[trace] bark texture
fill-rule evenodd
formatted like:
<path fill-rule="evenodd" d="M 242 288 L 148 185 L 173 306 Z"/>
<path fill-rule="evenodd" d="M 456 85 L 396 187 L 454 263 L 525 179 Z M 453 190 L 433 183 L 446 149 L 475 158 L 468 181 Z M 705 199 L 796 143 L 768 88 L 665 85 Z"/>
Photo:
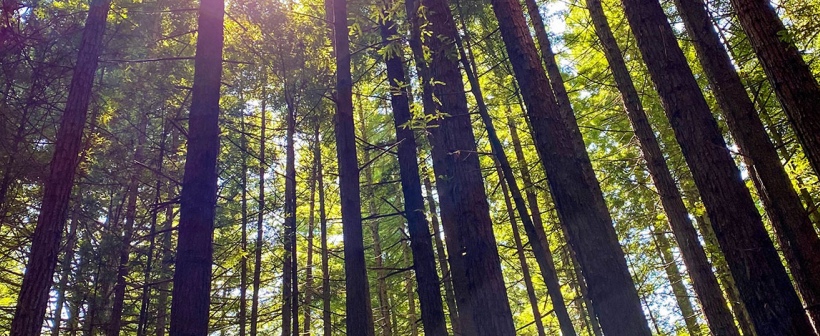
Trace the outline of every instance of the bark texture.
<path fill-rule="evenodd" d="M 621 94 L 626 112 L 640 145 L 641 150 L 671 228 L 682 254 L 695 290 L 710 328 L 715 335 L 724 335 L 735 336 L 740 334 L 724 299 L 717 279 L 708 260 L 675 181 L 670 171 L 654 132 L 641 103 L 639 95 L 634 85 L 623 57 L 605 16 L 600 0 L 587 0 L 587 4 L 593 23 L 617 86 Z"/>
<path fill-rule="evenodd" d="M 559 110 L 549 82 L 539 58 L 519 3 L 511 0 L 493 0 L 492 4 L 509 57 L 529 115 L 536 147 L 547 174 L 551 191 L 560 217 L 568 229 L 568 240 L 578 256 L 589 290 L 589 294 L 605 333 L 609 335 L 650 335 L 649 331 L 634 284 L 629 273 L 623 251 L 618 242 L 607 207 L 587 153 L 581 145 L 583 141 L 574 118 L 570 118 Z"/>
<path fill-rule="evenodd" d="M 751 99 L 746 91 L 734 66 L 713 25 L 703 0 L 676 0 L 676 4 L 685 25 L 688 35 L 692 39 L 701 64 L 732 134 L 755 181 L 755 185 L 774 228 L 791 274 L 794 278 L 796 286 L 804 301 L 808 312 L 817 326 L 820 321 L 820 238 L 814 229 L 813 224 L 780 160 L 776 149 L 769 137 Z"/>
<path fill-rule="evenodd" d="M 638 46 L 657 90 L 710 218 L 719 242 L 758 333 L 765 335 L 810 335 L 813 331 L 774 247 L 763 225 L 761 218 L 732 158 L 716 122 L 698 85 L 659 2 L 655 0 L 622 0 L 627 19 L 635 34 Z"/>
<path fill-rule="evenodd" d="M 65 109 L 61 118 L 49 174 L 45 182 L 40 212 L 33 236 L 28 260 L 12 322 L 10 334 L 14 336 L 33 336 L 40 335 L 49 298 L 49 292 L 57 262 L 75 174 L 78 166 L 84 128 L 86 122 L 99 55 L 103 47 L 103 40 L 108 12 L 111 4 L 111 0 L 93 0 L 90 5 L 69 90 Z"/>
<path fill-rule="evenodd" d="M 789 37 L 789 33 L 768 0 L 730 0 L 740 23 L 759 59 L 768 79 L 788 117 L 808 159 L 816 173 L 820 174 L 820 116 L 817 112 L 817 108 L 820 104 L 820 86 L 797 48 Z"/>
<path fill-rule="evenodd" d="M 346 300 L 346 333 L 351 336 L 374 336 L 373 320 L 370 309 L 370 300 L 364 250 L 359 179 L 360 180 L 357 155 L 352 96 L 351 58 L 349 46 L 349 37 L 347 0 L 334 0 L 336 69 L 337 70 L 335 131 L 339 174 L 340 200 L 342 211 Z"/>
<path fill-rule="evenodd" d="M 403 66 L 403 55 L 389 52 L 385 57 L 391 94 L 390 98 L 393 110 L 396 139 L 399 143 L 397 147 L 402 190 L 404 198 L 404 215 L 407 221 L 413 259 L 413 268 L 415 272 L 422 322 L 425 335 L 436 336 L 443 336 L 447 334 L 440 288 L 441 284 L 437 273 L 430 229 L 426 218 L 419 171 L 417 147 L 414 132 L 409 124 L 412 119 L 408 92 L 405 85 L 408 81 Z M 380 24 L 383 46 L 389 50 L 401 50 L 398 48 L 392 49 L 388 46 L 399 41 L 392 41 L 398 33 L 395 23 L 384 18 Z M 408 298 L 412 300 L 412 292 Z M 414 320 L 411 325 L 416 326 Z"/>
<path fill-rule="evenodd" d="M 425 0 L 420 3 L 426 8 L 432 37 L 426 41 L 431 53 L 430 70 L 431 79 L 442 84 L 432 86 L 432 91 L 440 104 L 437 112 L 446 113 L 446 117 L 437 114 L 435 126 L 428 129 L 432 149 L 433 167 L 437 177 L 436 181 L 450 262 L 452 267 L 455 293 L 461 318 L 470 320 L 475 330 L 467 329 L 468 324 L 462 324 L 462 333 L 469 335 L 515 335 L 515 329 L 503 279 L 485 191 L 465 91 L 457 58 L 452 57 L 457 51 L 452 43 L 457 39 L 457 29 L 448 2 L 444 0 Z"/>
<path fill-rule="evenodd" d="M 189 118 L 188 146 L 180 199 L 180 216 L 171 309 L 170 334 L 176 336 L 200 336 L 208 333 L 211 277 L 213 257 L 212 241 L 217 193 L 217 158 L 219 151 L 219 105 L 222 67 L 224 0 L 201 0 L 199 10 L 198 31 L 191 110 Z"/>

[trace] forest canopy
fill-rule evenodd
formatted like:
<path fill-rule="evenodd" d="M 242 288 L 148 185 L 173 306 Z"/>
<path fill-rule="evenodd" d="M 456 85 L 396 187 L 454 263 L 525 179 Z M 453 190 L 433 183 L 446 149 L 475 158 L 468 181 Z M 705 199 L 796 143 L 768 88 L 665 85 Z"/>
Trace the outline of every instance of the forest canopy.
<path fill-rule="evenodd" d="M 202 336 L 206 335 L 497 336 L 528 335 L 647 336 L 651 335 L 802 336 L 820 333 L 820 71 L 819 0 L 4 0 L 0 12 L 0 335 Z"/>

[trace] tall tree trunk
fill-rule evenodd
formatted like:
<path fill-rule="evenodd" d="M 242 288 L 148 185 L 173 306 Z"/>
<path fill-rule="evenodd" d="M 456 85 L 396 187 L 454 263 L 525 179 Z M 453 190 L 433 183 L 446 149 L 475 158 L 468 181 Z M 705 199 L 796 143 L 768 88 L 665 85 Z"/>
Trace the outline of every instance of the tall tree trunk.
<path fill-rule="evenodd" d="M 296 108 L 294 98 L 286 80 L 285 84 L 285 97 L 287 108 L 286 126 L 287 130 L 286 139 L 285 197 L 284 212 L 285 210 L 283 242 L 285 253 L 283 266 L 282 289 L 283 296 L 282 315 L 282 336 L 289 336 L 293 334 L 298 334 L 298 294 L 296 286 L 297 276 L 296 271 L 297 267 L 296 252 L 296 209 L 297 205 L 296 186 L 295 151 L 294 145 L 295 137 L 295 120 Z"/>
<path fill-rule="evenodd" d="M 696 221 L 704 239 L 706 248 L 710 252 L 715 268 L 715 273 L 723 287 L 740 330 L 744 336 L 755 336 L 755 334 L 748 311 L 741 300 L 737 287 L 718 244 L 716 237 L 710 222 L 707 216 L 703 215 L 701 216 L 696 216 Z"/>
<path fill-rule="evenodd" d="M 239 306 L 239 311 L 238 320 L 240 336 L 246 336 L 247 318 L 247 301 L 248 275 L 247 244 L 248 208 L 248 197 L 247 193 L 248 189 L 248 164 L 247 159 L 248 155 L 242 155 L 241 192 L 241 229 L 240 246 L 241 250 L 240 271 Z M 243 108 L 241 119 L 241 147 L 242 153 L 249 153 L 248 143 L 246 132 L 245 112 Z M 263 80 L 262 88 L 263 104 L 265 104 L 264 99 L 264 88 L 266 84 Z M 262 133 L 264 134 L 264 121 L 259 124 L 261 124 L 263 129 Z M 264 120 L 264 115 L 259 119 Z M 260 138 L 264 141 L 264 135 Z"/>
<path fill-rule="evenodd" d="M 410 236 L 414 270 L 417 279 L 422 323 L 426 335 L 447 335 L 440 289 L 440 282 L 436 268 L 436 261 L 429 226 L 426 218 L 417 158 L 417 147 L 414 133 L 409 124 L 412 119 L 408 89 L 402 84 L 407 82 L 401 54 L 387 55 L 386 60 L 391 91 L 400 93 L 391 95 L 398 148 L 399 163 L 404 201 L 404 214 L 408 222 L 408 231 Z M 385 48 L 389 48 L 392 38 L 398 35 L 396 24 L 388 19 L 381 24 L 382 41 Z M 415 321 L 411 322 L 415 334 L 416 326 Z M 412 287 L 408 299 L 413 300 Z"/>
<path fill-rule="evenodd" d="M 700 335 L 702 334 L 694 308 L 689 298 L 689 295 L 680 272 L 680 270 L 673 254 L 670 243 L 664 232 L 658 230 L 654 228 L 653 236 L 656 249 L 661 257 L 662 265 L 669 281 L 676 301 L 683 317 L 687 330 L 690 335 Z"/>
<path fill-rule="evenodd" d="M 424 201 L 421 189 L 416 139 L 413 130 L 409 124 L 412 120 L 409 95 L 404 83 L 408 82 L 403 65 L 403 55 L 398 52 L 386 54 L 385 59 L 392 93 L 390 97 L 393 110 L 398 155 L 402 189 L 404 200 L 404 215 L 407 220 L 413 260 L 413 267 L 418 283 L 418 291 L 423 327 L 426 335 L 447 335 L 440 288 L 441 284 L 436 269 L 436 262 L 430 230 L 425 214 Z M 383 47 L 387 50 L 399 50 L 390 48 L 390 43 L 398 43 L 390 40 L 399 35 L 396 25 L 392 20 L 384 19 L 380 22 Z M 408 299 L 413 300 L 412 287 Z M 413 330 L 415 330 L 415 321 L 412 321 Z"/>
<path fill-rule="evenodd" d="M 682 254 L 699 300 L 710 328 L 715 335 L 738 335 L 738 331 L 734 324 L 731 314 L 723 298 L 719 284 L 705 253 L 676 183 L 671 173 L 664 157 L 658 141 L 646 115 L 626 64 L 605 16 L 600 0 L 587 0 L 587 6 L 595 28 L 619 91 L 620 91 L 626 112 L 640 145 L 642 153 L 655 186 L 660 196 L 663 208 Z"/>
<path fill-rule="evenodd" d="M 548 32 L 540 13 L 539 8 L 535 0 L 525 0 L 527 11 L 534 29 L 536 41 L 540 50 L 541 59 L 545 68 L 550 85 L 560 112 L 570 125 L 577 123 L 573 111 L 570 99 L 550 41 L 548 36 Z M 582 137 L 578 136 L 572 141 L 578 141 L 578 145 L 585 149 Z"/>
<path fill-rule="evenodd" d="M 512 204 L 507 184 L 503 179 L 504 174 L 500 167 L 496 167 L 499 178 L 507 212 L 510 220 L 516 251 L 521 269 L 521 273 L 524 281 L 528 299 L 532 310 L 535 325 L 539 336 L 546 336 L 542 317 L 539 306 L 539 301 L 536 295 L 524 248 L 522 242 L 517 224 L 515 211 Z"/>
<path fill-rule="evenodd" d="M 468 48 L 466 52 L 459 36 L 456 41 L 461 57 L 462 65 L 465 71 L 478 107 L 479 114 L 485 126 L 493 154 L 498 162 L 499 168 L 503 174 L 499 177 L 504 179 L 509 190 L 522 223 L 545 282 L 557 318 L 563 335 L 570 336 L 576 335 L 572 322 L 565 305 L 552 254 L 542 225 L 540 229 L 535 226 L 528 212 L 526 203 L 517 182 L 503 145 L 497 134 L 487 107 L 484 101 L 479 81 L 476 75 L 477 71 L 477 66 L 472 53 L 469 38 L 464 38 Z M 466 31 L 463 14 L 461 16 L 462 29 Z"/>
<path fill-rule="evenodd" d="M 420 18 L 422 7 L 419 0 L 406 0 L 405 9 L 410 25 L 408 41 L 418 76 L 422 84 L 422 107 L 424 115 L 436 115 L 436 104 L 433 95 L 433 81 L 425 55 L 422 39 L 421 27 L 423 23 Z M 453 275 L 449 267 L 440 230 L 435 200 L 432 195 L 432 188 L 429 176 L 425 173 L 424 183 L 427 194 L 427 200 L 431 217 L 438 263 L 442 270 L 442 278 L 445 290 L 445 299 L 454 335 L 462 335 L 462 330 L 475 330 L 470 318 L 460 318 L 453 287 Z M 469 316 L 468 307 L 463 308 L 464 316 Z M 459 270 L 459 274 L 463 274 L 463 270 Z M 460 266 L 453 265 L 456 269 Z"/>
<path fill-rule="evenodd" d="M 433 194 L 432 184 L 429 177 L 429 174 L 425 174 L 423 181 L 426 194 L 426 199 L 429 209 L 438 265 L 440 266 L 442 274 L 442 281 L 444 285 L 445 298 L 451 322 L 454 335 L 462 335 L 460 324 L 460 318 L 458 312 L 452 281 L 452 276 L 448 265 L 447 258 L 440 228 L 437 212 L 437 206 Z"/>
<path fill-rule="evenodd" d="M 817 113 L 817 106 L 820 106 L 820 87 L 811 70 L 803 59 L 792 39 L 784 36 L 791 36 L 778 16 L 770 1 L 766 0 L 730 0 L 740 23 L 750 42 L 776 94 L 788 117 L 808 159 L 817 174 L 820 174 L 820 117 Z"/>
<path fill-rule="evenodd" d="M 266 109 L 267 95 L 263 94 L 261 105 L 260 128 L 259 169 L 258 173 L 259 179 L 258 204 L 254 258 L 254 269 L 252 283 L 252 290 L 250 328 L 249 332 L 250 336 L 256 336 L 257 332 L 259 316 L 259 292 L 261 285 L 262 255 L 264 218 L 266 208 L 265 197 L 265 176 L 268 166 L 265 155 L 266 151 L 266 144 L 267 140 L 264 131 L 266 129 L 267 113 Z"/>
<path fill-rule="evenodd" d="M 549 91 L 550 84 L 539 60 L 535 46 L 524 18 L 520 3 L 510 0 L 493 0 L 492 5 L 500 26 L 501 33 L 532 124 L 535 143 L 545 168 L 558 213 L 568 230 L 568 240 L 577 254 L 590 291 L 590 296 L 605 333 L 612 335 L 649 335 L 650 333 L 635 287 L 630 275 L 599 185 L 586 152 L 582 146 L 583 140 L 574 118 L 561 112 L 558 107 L 553 93 Z"/>
<path fill-rule="evenodd" d="M 342 211 L 346 300 L 346 333 L 351 336 L 374 336 L 374 331 L 372 314 L 369 310 L 369 293 L 363 240 L 359 178 L 359 170 L 356 145 L 352 95 L 351 57 L 349 43 L 347 0 L 334 0 L 336 70 L 336 107 L 335 130 L 339 176 L 340 200 Z"/>
<path fill-rule="evenodd" d="M 102 39 L 105 31 L 107 15 L 110 7 L 111 0 L 93 0 L 90 5 L 64 112 L 61 118 L 49 174 L 44 186 L 43 198 L 26 268 L 9 334 L 16 336 L 34 336 L 40 334 L 44 319 L 54 272 L 56 266 L 72 188 L 75 174 L 78 165 L 82 139 L 99 55 L 102 49 Z"/>
<path fill-rule="evenodd" d="M 332 336 L 331 300 L 329 266 L 329 253 L 327 241 L 327 223 L 325 203 L 324 175 L 322 158 L 321 153 L 321 143 L 320 128 L 321 124 L 317 121 L 314 132 L 314 137 L 316 144 L 317 163 L 316 164 L 319 206 L 320 237 L 321 257 L 322 279 L 322 308 L 323 336 Z"/>
<path fill-rule="evenodd" d="M 795 283 L 816 326 L 820 325 L 820 240 L 807 211 L 781 163 L 780 159 L 734 66 L 713 25 L 703 0 L 676 0 L 676 6 L 698 53 L 700 62 L 726 119 L 733 137 L 739 147 L 745 162 L 752 172 L 758 192 L 775 230 L 777 237 Z"/>
<path fill-rule="evenodd" d="M 191 109 L 189 119 L 188 148 L 180 198 L 180 219 L 178 229 L 178 241 L 172 298 L 170 335 L 204 335 L 208 333 L 211 273 L 213 254 L 212 242 L 217 194 L 217 158 L 219 150 L 219 106 L 222 64 L 224 0 L 200 0 L 198 30 Z"/>
<path fill-rule="evenodd" d="M 751 315 L 758 333 L 766 335 L 810 335 L 813 330 L 770 239 L 749 192 L 741 178 L 716 122 L 711 113 L 659 2 L 654 0 L 622 0 L 627 19 L 636 37 L 637 43 L 665 109 L 713 225 L 718 239 L 742 297 Z"/>
<path fill-rule="evenodd" d="M 313 165 L 312 165 L 309 183 L 309 198 L 307 248 L 306 280 L 304 290 L 305 295 L 304 304 L 303 329 L 305 334 L 312 335 L 312 318 L 311 314 L 314 289 L 313 277 L 314 259 L 314 238 L 315 222 L 316 186 L 318 158 L 321 154 L 321 148 L 319 142 L 314 140 L 313 147 Z"/>
<path fill-rule="evenodd" d="M 471 320 L 475 330 L 467 329 L 468 324 L 461 324 L 463 334 L 476 335 L 514 335 L 515 330 L 504 283 L 486 195 L 463 83 L 457 59 L 451 56 L 453 46 L 445 40 L 454 41 L 459 37 L 448 2 L 444 0 L 424 0 L 420 3 L 426 8 L 432 37 L 426 41 L 431 53 L 430 78 L 443 84 L 433 85 L 432 90 L 440 105 L 439 109 L 449 115 L 434 121 L 435 125 L 428 130 L 432 147 L 433 166 L 436 176 L 441 210 L 453 274 L 454 285 L 460 316 L 464 320 Z"/>

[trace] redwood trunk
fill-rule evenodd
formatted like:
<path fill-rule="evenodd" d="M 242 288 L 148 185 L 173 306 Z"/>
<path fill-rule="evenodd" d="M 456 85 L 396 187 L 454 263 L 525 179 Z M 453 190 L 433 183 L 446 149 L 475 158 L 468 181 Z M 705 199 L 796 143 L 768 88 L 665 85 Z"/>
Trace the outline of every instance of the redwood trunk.
<path fill-rule="evenodd" d="M 462 335 L 460 325 L 460 319 L 456 303 L 452 281 L 452 276 L 448 264 L 444 244 L 441 237 L 442 236 L 437 213 L 438 212 L 436 203 L 432 193 L 432 184 L 428 175 L 423 179 L 426 195 L 426 200 L 428 204 L 431 220 L 431 224 L 433 228 L 433 234 L 436 251 L 436 255 L 438 263 L 441 268 L 442 277 L 442 281 L 444 285 L 445 299 L 454 335 Z"/>
<path fill-rule="evenodd" d="M 650 335 L 649 330 L 636 289 L 630 275 L 599 185 L 586 152 L 575 120 L 560 111 L 539 58 L 519 3 L 511 0 L 493 0 L 492 4 L 509 57 L 531 121 L 536 147 L 546 170 L 550 186 L 559 216 L 568 229 L 568 241 L 576 252 L 589 288 L 589 294 L 605 333 L 609 335 Z"/>
<path fill-rule="evenodd" d="M 493 153 L 498 162 L 499 168 L 503 174 L 499 177 L 504 179 L 509 190 L 531 246 L 543 278 L 563 335 L 568 336 L 576 335 L 572 322 L 565 305 L 552 254 L 542 226 L 540 228 L 535 226 L 528 212 L 526 203 L 514 175 L 503 145 L 497 134 L 487 107 L 484 101 L 479 80 L 475 74 L 477 70 L 471 49 L 467 40 L 469 55 L 465 51 L 460 39 L 456 40 L 461 56 L 462 64 L 464 68 L 477 104 L 478 110 L 485 127 Z M 466 24 L 461 27 L 466 30 Z"/>
<path fill-rule="evenodd" d="M 743 29 L 747 36 L 776 94 L 788 117 L 808 159 L 817 174 L 820 174 L 820 115 L 816 112 L 820 103 L 820 88 L 816 79 L 797 48 L 788 36 L 788 31 L 783 24 L 769 0 L 730 0 Z"/>
<path fill-rule="evenodd" d="M 172 297 L 170 334 L 175 336 L 204 335 L 208 333 L 211 273 L 213 258 L 212 240 L 217 192 L 217 158 L 219 151 L 219 104 L 222 66 L 224 0 L 200 0 L 198 31 L 191 109 L 189 119 L 188 148 L 180 198 L 180 219 L 178 229 L 178 240 Z"/>
<path fill-rule="evenodd" d="M 587 0 L 587 6 L 617 86 L 621 94 L 626 112 L 635 133 L 639 141 L 642 153 L 655 186 L 660 196 L 663 208 L 680 249 L 694 288 L 710 328 L 715 335 L 740 335 L 724 299 L 716 277 L 704 251 L 675 181 L 669 169 L 658 141 L 646 115 L 626 64 L 605 16 L 600 0 Z"/>
<path fill-rule="evenodd" d="M 36 228 L 32 237 L 32 244 L 11 327 L 10 334 L 14 336 L 35 336 L 40 334 L 49 298 L 49 292 L 58 258 L 71 192 L 80 154 L 83 131 L 86 121 L 99 54 L 103 47 L 102 41 L 111 0 L 96 0 L 91 2 L 65 107 L 58 131 L 49 175 L 44 186 L 43 198 Z"/>
<path fill-rule="evenodd" d="M 356 145 L 352 95 L 351 57 L 349 43 L 347 0 L 334 0 L 336 71 L 336 105 L 335 130 L 339 176 L 340 201 L 342 210 L 346 299 L 346 331 L 348 336 L 374 336 L 373 321 L 369 302 L 370 300 L 364 250 L 359 179 L 360 180 Z"/>
<path fill-rule="evenodd" d="M 813 331 L 797 296 L 781 263 L 748 190 L 745 185 L 697 83 L 660 4 L 654 0 L 622 0 L 628 20 L 636 37 L 637 43 L 665 109 L 713 225 L 719 242 L 740 291 L 741 297 L 749 310 L 758 333 L 764 335 L 810 335 Z"/>
<path fill-rule="evenodd" d="M 266 125 L 267 117 L 265 107 L 266 109 L 267 96 L 263 94 L 262 105 L 261 103 L 262 110 L 260 123 L 262 132 L 261 131 L 259 154 L 259 169 L 258 173 L 259 179 L 257 220 L 256 227 L 256 233 L 254 257 L 254 269 L 252 283 L 252 292 L 251 307 L 250 326 L 249 335 L 256 336 L 257 332 L 259 316 L 259 292 L 261 285 L 262 254 L 264 223 L 264 217 L 266 208 L 265 195 L 265 176 L 268 167 L 265 154 L 266 150 L 266 138 L 264 132 Z"/>
<path fill-rule="evenodd" d="M 777 151 L 767 133 L 751 99 L 747 93 L 735 68 L 713 25 L 703 0 L 677 0 L 676 5 L 686 26 L 687 33 L 693 41 L 701 64 L 728 124 L 733 137 L 739 147 L 745 162 L 752 172 L 758 192 L 774 228 L 795 283 L 816 326 L 820 323 L 820 239 L 814 229 L 812 222 L 779 158 Z"/>
<path fill-rule="evenodd" d="M 403 84 L 408 82 L 403 65 L 403 56 L 399 53 L 388 53 L 385 57 L 391 94 L 390 98 L 393 110 L 396 139 L 399 143 L 397 147 L 402 190 L 404 198 L 404 215 L 407 221 L 413 260 L 413 268 L 415 272 L 424 333 L 431 336 L 443 336 L 447 334 L 440 288 L 441 284 L 438 277 L 430 230 L 425 213 L 424 200 L 421 189 L 421 179 L 419 173 L 417 146 L 413 129 L 409 125 L 412 118 L 408 91 Z M 389 48 L 391 43 L 397 42 L 389 40 L 398 35 L 396 24 L 390 20 L 383 20 L 380 25 L 383 45 L 386 50 L 401 50 Z M 412 292 L 410 292 L 407 299 L 412 300 Z M 415 331 L 415 321 L 411 322 Z"/>
<path fill-rule="evenodd" d="M 441 212 L 454 279 L 455 293 L 460 311 L 460 317 L 471 321 L 476 330 L 468 330 L 466 324 L 462 325 L 463 333 L 469 335 L 515 335 L 515 329 L 503 279 L 486 194 L 462 78 L 457 58 L 452 57 L 452 44 L 446 41 L 454 41 L 459 37 L 447 0 L 424 0 L 420 3 L 426 8 L 432 37 L 426 41 L 431 53 L 430 77 L 441 84 L 432 86 L 432 90 L 439 103 L 438 110 L 448 115 L 435 121 L 435 126 L 428 129 L 432 150 L 433 167 L 436 174 Z"/>

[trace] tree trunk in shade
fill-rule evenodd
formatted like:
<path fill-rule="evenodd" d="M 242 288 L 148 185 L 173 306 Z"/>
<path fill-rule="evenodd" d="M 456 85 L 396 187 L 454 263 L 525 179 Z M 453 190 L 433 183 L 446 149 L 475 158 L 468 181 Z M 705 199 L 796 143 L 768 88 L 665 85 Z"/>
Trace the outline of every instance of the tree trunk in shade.
<path fill-rule="evenodd" d="M 820 104 L 820 87 L 811 70 L 802 57 L 799 50 L 790 38 L 784 38 L 784 32 L 788 37 L 788 32 L 769 0 L 730 0 L 735 13 L 755 52 L 768 79 L 787 115 L 809 161 L 816 173 L 820 175 L 820 116 L 817 112 L 817 108 Z"/>
<path fill-rule="evenodd" d="M 589 289 L 589 293 L 605 334 L 611 335 L 650 335 L 649 330 L 636 289 L 629 273 L 623 251 L 620 246 L 600 188 L 587 153 L 582 146 L 583 140 L 574 118 L 563 113 L 559 109 L 539 57 L 519 3 L 511 0 L 493 0 L 492 4 L 514 73 L 526 105 L 537 150 L 545 169 L 558 213 L 568 230 L 568 240 L 577 255 Z"/>
<path fill-rule="evenodd" d="M 312 305 L 315 291 L 314 286 L 314 275 L 313 271 L 314 265 L 314 242 L 316 199 L 316 186 L 318 158 L 321 154 L 321 148 L 318 141 L 313 141 L 313 162 L 309 179 L 309 199 L 307 245 L 307 252 L 306 279 L 304 289 L 305 296 L 304 303 L 303 329 L 305 333 L 310 334 L 312 330 Z"/>
<path fill-rule="evenodd" d="M 264 217 L 266 213 L 265 186 L 265 176 L 269 167 L 266 161 L 266 145 L 267 139 L 265 135 L 267 119 L 267 95 L 263 85 L 263 95 L 261 103 L 260 130 L 259 167 L 258 176 L 259 180 L 258 189 L 258 202 L 255 243 L 254 256 L 254 269 L 252 277 L 252 285 L 250 323 L 249 335 L 253 336 L 257 335 L 259 319 L 259 293 L 261 285 L 262 255 L 262 251 L 264 227 Z"/>
<path fill-rule="evenodd" d="M 222 65 L 224 0 L 201 0 L 199 9 L 198 30 L 191 109 L 189 119 L 188 148 L 180 198 L 180 216 L 171 310 L 170 334 L 175 336 L 204 335 L 208 333 L 211 274 L 213 254 L 212 242 L 217 194 L 217 158 L 219 151 L 219 107 Z"/>
<path fill-rule="evenodd" d="M 771 222 L 797 288 L 803 299 L 808 312 L 816 327 L 820 321 L 820 241 L 809 215 L 782 164 L 776 149 L 769 138 L 755 107 L 713 25 L 703 0 L 675 0 L 689 36 L 692 40 L 703 68 L 734 139 L 739 147 L 745 163 L 750 170 L 759 194 Z"/>
<path fill-rule="evenodd" d="M 321 153 L 321 147 L 317 151 L 318 155 L 317 162 L 317 179 L 319 210 L 320 234 L 321 257 L 322 279 L 322 308 L 323 336 L 332 336 L 331 300 L 329 268 L 329 253 L 327 243 L 327 223 L 325 203 L 324 174 Z M 314 135 L 317 146 L 321 146 L 321 139 L 319 131 L 320 125 L 317 121 Z"/>
<path fill-rule="evenodd" d="M 460 319 L 458 312 L 452 281 L 452 276 L 448 264 L 444 244 L 442 240 L 442 234 L 439 223 L 437 207 L 435 200 L 432 193 L 432 184 L 428 175 L 430 174 L 425 174 L 423 181 L 426 194 L 426 199 L 429 209 L 430 214 L 437 259 L 438 263 L 441 268 L 442 276 L 442 281 L 444 285 L 445 299 L 454 335 L 462 335 L 460 325 Z"/>
<path fill-rule="evenodd" d="M 527 211 L 527 206 L 517 182 L 503 145 L 497 133 L 482 94 L 480 83 L 476 75 L 477 71 L 469 39 L 465 39 L 467 44 L 467 52 L 461 40 L 457 37 L 456 42 L 459 49 L 462 64 L 470 84 L 471 90 L 475 98 L 480 116 L 484 124 L 493 153 L 503 174 L 501 176 L 505 181 L 531 246 L 553 305 L 553 309 L 559 322 L 563 335 L 568 336 L 576 335 L 572 322 L 565 305 L 552 254 L 542 226 L 540 229 L 535 226 L 532 219 Z M 466 30 L 462 15 L 462 29 Z"/>
<path fill-rule="evenodd" d="M 296 211 L 297 207 L 296 184 L 295 151 L 294 144 L 295 140 L 296 110 L 294 98 L 286 80 L 284 84 L 285 97 L 287 108 L 286 129 L 286 154 L 285 191 L 283 241 L 285 253 L 283 265 L 282 290 L 282 336 L 290 336 L 298 333 L 298 293 L 296 285 L 297 280 L 296 237 Z"/>
<path fill-rule="evenodd" d="M 734 336 L 739 334 L 722 294 L 718 281 L 707 258 L 685 205 L 680 192 L 664 157 L 658 141 L 646 115 L 626 64 L 605 16 L 600 0 L 586 0 L 588 9 L 617 86 L 621 94 L 626 112 L 637 138 L 648 169 L 660 197 L 663 208 L 680 249 L 695 290 L 710 328 L 715 335 L 723 335 Z"/>
<path fill-rule="evenodd" d="M 458 61 L 452 54 L 457 51 L 449 41 L 455 41 L 458 34 L 448 2 L 444 0 L 425 0 L 420 3 L 427 10 L 430 32 L 438 38 L 430 38 L 426 41 L 430 51 L 430 78 L 440 84 L 432 86 L 432 90 L 439 103 L 438 110 L 448 116 L 438 118 L 428 130 L 439 199 L 460 317 L 464 320 L 470 319 L 475 330 L 467 330 L 468 324 L 461 323 L 462 332 L 467 335 L 515 335 L 515 329 L 504 283 L 486 195 L 464 87 Z"/>
<path fill-rule="evenodd" d="M 14 336 L 33 336 L 40 335 L 48 303 L 50 289 L 59 254 L 74 178 L 79 161 L 83 131 L 85 126 L 99 55 L 103 47 L 103 40 L 108 12 L 111 4 L 111 0 L 93 0 L 90 5 L 84 29 L 64 111 L 61 118 L 49 174 L 45 181 L 42 201 L 36 227 L 32 237 L 30 252 L 9 333 Z"/>
<path fill-rule="evenodd" d="M 351 336 L 374 336 L 373 320 L 369 305 L 370 300 L 364 250 L 361 210 L 361 204 L 355 128 L 354 123 L 352 94 L 351 57 L 349 46 L 347 0 L 334 0 L 336 72 L 337 79 L 335 96 L 336 104 L 335 129 L 339 177 L 340 200 L 342 211 L 346 300 L 346 333 Z"/>
<path fill-rule="evenodd" d="M 715 274 L 725 290 L 727 299 L 737 322 L 739 328 L 744 336 L 755 336 L 756 334 L 751 324 L 751 319 L 748 312 L 740 298 L 736 285 L 718 245 L 717 239 L 715 235 L 708 217 L 704 216 L 696 216 L 695 220 L 705 242 L 704 246 L 712 258 L 715 269 Z"/>
<path fill-rule="evenodd" d="M 437 208 L 432 192 L 432 185 L 426 169 L 424 181 L 426 193 L 426 198 L 429 208 L 436 247 L 436 255 L 442 271 L 442 278 L 445 290 L 445 299 L 454 335 L 462 335 L 462 329 L 475 330 L 471 319 L 461 319 L 459 309 L 457 305 L 453 285 L 453 278 L 454 272 L 450 271 L 438 219 Z M 408 43 L 410 47 L 418 76 L 422 84 L 422 108 L 425 115 L 436 115 L 436 104 L 433 95 L 432 79 L 422 43 L 421 21 L 419 12 L 421 8 L 419 0 L 405 0 L 405 8 L 409 23 L 409 32 Z M 465 315 L 470 307 L 464 307 Z M 442 222 L 451 218 L 442 218 Z M 454 269 L 460 266 L 454 263 Z M 463 274 L 463 270 L 459 270 L 459 274 Z M 448 223 L 449 227 L 456 225 Z"/>
<path fill-rule="evenodd" d="M 675 35 L 659 2 L 655 0 L 622 0 L 627 19 L 635 35 L 638 46 L 654 83 L 714 228 L 718 240 L 758 333 L 765 335 L 809 335 L 814 332 L 807 318 L 796 293 L 763 224 L 762 220 L 733 160 L 715 120 L 682 51 L 678 45 Z"/>
<path fill-rule="evenodd" d="M 417 280 L 421 316 L 425 335 L 447 335 L 440 288 L 441 284 L 438 277 L 430 230 L 425 214 L 424 201 L 421 189 L 421 179 L 419 173 L 417 146 L 413 129 L 408 124 L 412 118 L 408 91 L 402 83 L 408 83 L 403 64 L 403 56 L 399 53 L 388 53 L 385 57 L 391 94 L 390 99 L 393 110 L 396 139 L 399 143 L 397 148 L 402 189 L 404 200 L 404 215 L 407 220 L 413 259 L 413 266 Z M 387 50 L 398 50 L 389 48 L 390 44 L 399 42 L 390 40 L 398 35 L 396 24 L 390 20 L 383 19 L 380 25 L 383 47 Z M 409 300 L 413 300 L 412 291 L 408 295 Z M 416 322 L 412 320 L 413 330 Z"/>

